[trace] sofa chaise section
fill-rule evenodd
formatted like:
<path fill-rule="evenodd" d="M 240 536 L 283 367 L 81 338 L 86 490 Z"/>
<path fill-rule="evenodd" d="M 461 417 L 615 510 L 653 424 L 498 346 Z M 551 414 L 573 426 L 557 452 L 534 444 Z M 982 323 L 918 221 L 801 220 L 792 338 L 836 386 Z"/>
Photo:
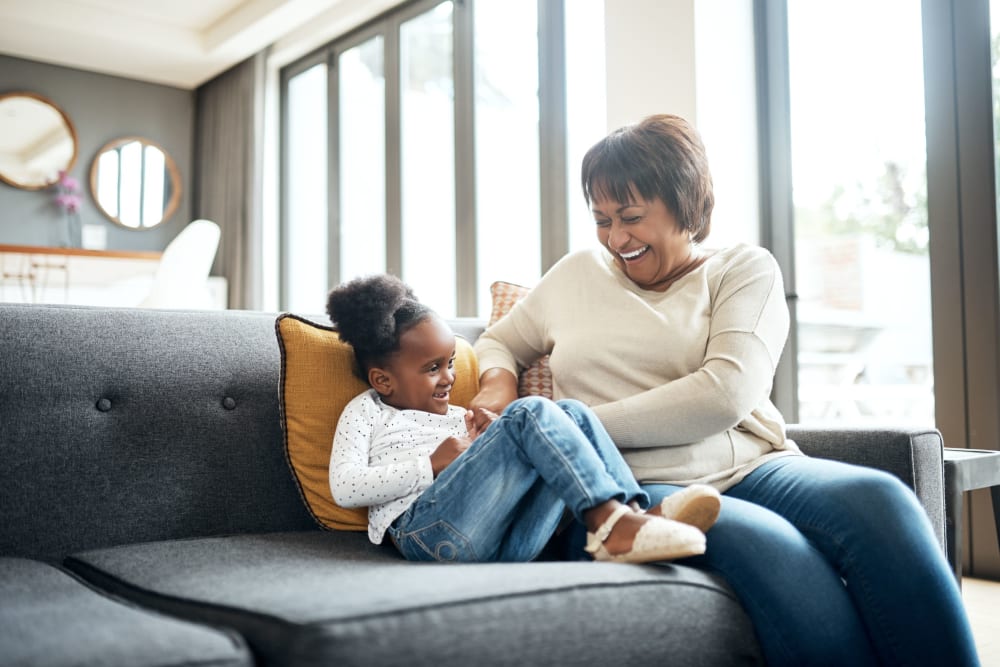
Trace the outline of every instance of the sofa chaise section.
<path fill-rule="evenodd" d="M 241 637 L 235 633 L 176 619 L 155 611 L 116 599 L 106 592 L 93 589 L 70 574 L 47 563 L 22 558 L 0 558 L 0 665 L 51 667 L 97 665 L 104 667 L 179 667 L 185 665 L 232 667 L 253 665 L 252 657 Z"/>
<path fill-rule="evenodd" d="M 386 665 L 440 667 L 444 665 L 587 665 L 602 664 L 655 665 L 760 665 L 760 653 L 748 618 L 730 590 L 720 579 L 691 568 L 673 565 L 630 566 L 589 562 L 540 562 L 525 564 L 422 564 L 405 562 L 391 547 L 371 545 L 363 533 L 301 532 L 266 535 L 240 536 L 134 545 L 84 553 L 68 558 L 67 565 L 98 586 L 146 606 L 197 621 L 236 628 L 247 640 L 261 664 L 295 667 L 310 665 Z"/>

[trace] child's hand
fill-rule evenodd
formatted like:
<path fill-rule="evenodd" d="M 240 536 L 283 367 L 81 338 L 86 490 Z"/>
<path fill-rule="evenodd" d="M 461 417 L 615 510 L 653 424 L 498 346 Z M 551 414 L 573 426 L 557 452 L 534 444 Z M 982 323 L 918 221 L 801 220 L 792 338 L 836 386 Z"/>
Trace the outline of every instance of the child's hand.
<path fill-rule="evenodd" d="M 475 440 L 498 417 L 496 414 L 484 408 L 475 408 L 471 410 L 466 410 L 465 419 L 468 433 L 471 440 Z"/>
<path fill-rule="evenodd" d="M 440 443 L 431 455 L 430 458 L 433 474 L 435 478 L 463 452 L 468 448 L 471 443 L 471 438 L 462 438 L 451 436 Z"/>

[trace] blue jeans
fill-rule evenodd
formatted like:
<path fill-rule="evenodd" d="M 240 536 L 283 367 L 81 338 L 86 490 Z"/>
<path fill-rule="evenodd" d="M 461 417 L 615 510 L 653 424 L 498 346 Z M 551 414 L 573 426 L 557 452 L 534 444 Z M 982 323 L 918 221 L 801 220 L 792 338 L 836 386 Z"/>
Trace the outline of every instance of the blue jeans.
<path fill-rule="evenodd" d="M 734 589 L 750 616 L 769 665 L 938 665 L 961 666 L 978 664 L 973 637 L 963 608 L 960 593 L 925 512 L 910 489 L 892 475 L 874 469 L 815 458 L 789 456 L 761 466 L 724 494 L 719 521 L 707 534 L 707 552 L 684 562 L 720 573 Z M 667 485 L 645 485 L 654 504 L 679 488 Z"/>
<path fill-rule="evenodd" d="M 583 403 L 570 400 L 555 402 L 537 397 L 527 397 L 513 402 L 467 449 L 439 475 L 432 484 L 387 530 L 399 550 L 410 561 L 528 561 L 538 556 L 556 530 L 567 507 L 580 522 L 585 511 L 611 499 L 648 506 L 649 500 L 599 421 Z"/>

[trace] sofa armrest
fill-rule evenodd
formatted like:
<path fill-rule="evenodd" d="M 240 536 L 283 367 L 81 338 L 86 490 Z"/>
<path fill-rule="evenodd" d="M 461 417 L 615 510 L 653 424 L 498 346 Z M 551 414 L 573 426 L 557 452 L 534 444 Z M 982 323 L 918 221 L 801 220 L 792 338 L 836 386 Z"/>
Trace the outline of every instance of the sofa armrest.
<path fill-rule="evenodd" d="M 928 515 L 940 544 L 945 549 L 945 522 L 943 456 L 943 439 L 939 430 L 922 428 L 841 428 L 789 425 L 787 429 L 788 436 L 796 442 L 805 454 L 884 470 L 896 476 L 913 489 Z"/>

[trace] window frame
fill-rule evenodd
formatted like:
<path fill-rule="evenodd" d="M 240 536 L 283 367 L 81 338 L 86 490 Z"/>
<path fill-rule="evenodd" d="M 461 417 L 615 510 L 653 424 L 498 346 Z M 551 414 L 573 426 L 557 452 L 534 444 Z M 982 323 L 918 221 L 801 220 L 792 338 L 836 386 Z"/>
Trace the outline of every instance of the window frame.
<path fill-rule="evenodd" d="M 936 425 L 947 447 L 998 450 L 1000 446 L 1000 275 L 994 156 L 989 6 L 987 0 L 922 0 L 927 158 L 929 246 Z M 754 0 L 761 188 L 761 243 L 773 253 L 784 274 L 787 300 L 793 324 L 796 320 L 796 305 L 788 69 L 787 0 Z M 989 493 L 976 491 L 968 505 L 964 571 L 974 576 L 997 577 L 1000 565 Z M 798 421 L 797 386 L 797 338 L 794 324 L 776 374 L 774 389 L 775 403 L 791 424 Z"/>
<path fill-rule="evenodd" d="M 281 163 L 279 179 L 280 212 L 279 227 L 279 307 L 287 308 L 289 272 L 294 259 L 288 256 L 288 126 L 288 81 L 313 65 L 325 62 L 328 68 L 328 283 L 333 286 L 341 281 L 339 237 L 341 194 L 339 190 L 339 83 L 338 58 L 341 53 L 377 35 L 383 36 L 385 49 L 386 111 L 386 271 L 402 276 L 402 194 L 399 66 L 400 28 L 403 23 L 430 10 L 447 0 L 413 0 L 390 10 L 281 69 L 280 76 L 280 109 Z M 563 1 L 537 0 L 539 31 L 539 114 L 540 232 L 541 275 L 569 250 L 566 146 L 566 77 Z M 455 224 L 456 316 L 479 317 L 476 191 L 474 25 L 475 0 L 452 0 L 455 146 Z"/>

